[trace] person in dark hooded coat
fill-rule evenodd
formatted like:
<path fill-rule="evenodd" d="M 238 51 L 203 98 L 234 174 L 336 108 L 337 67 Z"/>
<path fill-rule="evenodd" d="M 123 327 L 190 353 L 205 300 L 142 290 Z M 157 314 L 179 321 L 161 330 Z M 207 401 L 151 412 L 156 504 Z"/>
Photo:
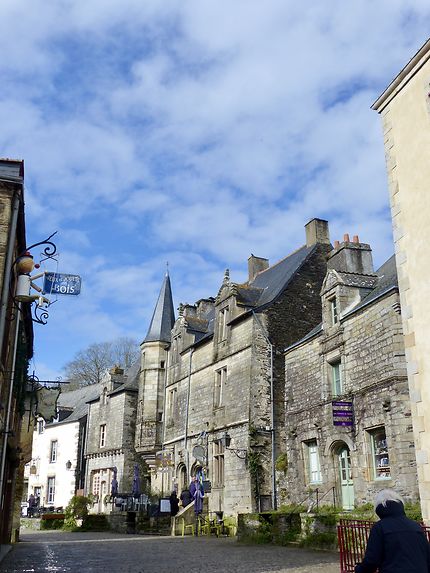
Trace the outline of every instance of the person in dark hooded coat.
<path fill-rule="evenodd" d="M 362 562 L 356 565 L 354 573 L 373 573 L 377 570 L 381 573 L 430 573 L 430 547 L 423 529 L 418 523 L 406 517 L 402 498 L 394 490 L 386 489 L 379 492 L 375 500 L 375 511 L 380 520 L 372 527 L 368 541 L 364 558 Z"/>

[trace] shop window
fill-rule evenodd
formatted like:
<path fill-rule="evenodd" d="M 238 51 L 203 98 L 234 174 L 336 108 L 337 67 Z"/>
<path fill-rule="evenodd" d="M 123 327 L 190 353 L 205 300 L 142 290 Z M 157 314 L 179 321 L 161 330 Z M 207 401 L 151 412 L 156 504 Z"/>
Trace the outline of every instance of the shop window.
<path fill-rule="evenodd" d="M 373 470 L 374 479 L 387 479 L 391 478 L 390 461 L 385 430 L 384 428 L 380 428 L 369 432 L 371 444 L 371 450 Z"/>

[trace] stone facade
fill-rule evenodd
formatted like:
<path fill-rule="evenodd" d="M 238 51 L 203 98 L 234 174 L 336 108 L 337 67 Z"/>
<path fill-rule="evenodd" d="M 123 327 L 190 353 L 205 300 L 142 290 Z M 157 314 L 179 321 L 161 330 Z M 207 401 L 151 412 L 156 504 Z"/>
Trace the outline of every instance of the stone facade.
<path fill-rule="evenodd" d="M 86 466 L 85 493 L 93 495 L 95 501 L 92 511 L 96 513 L 109 511 L 111 507 L 109 499 L 114 472 L 116 468 L 119 492 L 126 492 L 131 493 L 134 474 L 134 465 L 136 461 L 134 446 L 136 418 L 137 394 L 137 387 L 136 374 L 129 374 L 128 380 L 123 370 L 116 367 L 110 371 L 109 378 L 106 383 L 101 384 L 99 395 L 89 402 L 85 454 Z"/>
<path fill-rule="evenodd" d="M 339 505 L 348 510 L 357 504 L 373 501 L 374 495 L 380 488 L 393 487 L 408 500 L 416 500 L 418 496 L 415 456 L 399 296 L 393 257 L 374 274 L 370 246 L 358 242 L 358 236 L 353 243 L 346 236 L 346 242 L 337 245 L 329 256 L 327 273 L 321 293 L 323 323 L 285 352 L 286 438 L 284 449 L 288 462 L 286 471 L 278 473 L 282 504 L 316 504 L 318 489 L 318 503 Z"/>
<path fill-rule="evenodd" d="M 0 544 L 9 542 L 16 539 L 19 529 L 20 505 L 23 488 L 24 459 L 29 460 L 31 453 L 31 442 L 32 432 L 28 430 L 27 423 L 21 423 L 27 405 L 25 404 L 28 360 L 33 356 L 33 328 L 29 303 L 22 303 L 20 311 L 14 306 L 13 297 L 16 286 L 16 270 L 15 261 L 26 249 L 24 202 L 24 162 L 20 160 L 0 159 Z"/>
<path fill-rule="evenodd" d="M 415 442 L 416 446 L 419 486 L 424 520 L 430 524 L 430 338 L 429 334 L 430 312 L 430 301 L 429 292 L 430 274 L 428 263 L 430 255 L 427 238 L 430 215 L 430 198 L 429 189 L 430 165 L 429 161 L 430 149 L 430 99 L 429 94 L 430 72 L 430 40 L 428 40 L 374 104 L 373 108 L 380 113 L 382 118 L 394 237 L 403 320 Z"/>
<path fill-rule="evenodd" d="M 266 259 L 251 256 L 249 260 L 249 280 L 244 285 L 232 282 L 227 270 L 217 296 L 199 300 L 193 305 L 181 305 L 169 339 L 147 340 L 142 344 L 142 369 L 139 394 L 139 410 L 137 424 L 136 447 L 152 469 L 151 487 L 165 494 L 186 487 L 197 468 L 202 468 L 213 489 L 208 495 L 210 511 L 223 511 L 228 514 L 270 508 L 276 500 L 274 489 L 274 462 L 284 436 L 284 362 L 281 353 L 286 346 L 298 340 L 322 319 L 319 294 L 326 271 L 326 256 L 331 248 L 326 221 L 313 220 L 306 226 L 307 244 L 272 267 Z M 161 420 L 161 412 L 164 420 L 162 445 L 156 431 L 140 435 L 139 429 Z M 154 333 L 153 322 L 149 331 Z"/>

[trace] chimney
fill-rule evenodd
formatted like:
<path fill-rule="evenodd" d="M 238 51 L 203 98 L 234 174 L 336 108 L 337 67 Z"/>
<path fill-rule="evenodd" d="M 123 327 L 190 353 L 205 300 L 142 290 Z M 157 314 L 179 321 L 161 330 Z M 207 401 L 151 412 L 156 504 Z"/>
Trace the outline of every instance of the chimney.
<path fill-rule="evenodd" d="M 119 367 L 120 366 L 115 365 L 114 367 L 109 370 L 110 378 L 110 386 L 109 390 L 112 391 L 116 389 L 118 387 L 125 382 L 124 371 L 124 369 Z"/>
<path fill-rule="evenodd" d="M 329 253 L 328 258 L 327 268 L 342 272 L 363 275 L 374 275 L 372 252 L 370 244 L 360 243 L 357 235 L 354 235 L 352 243 L 348 234 L 344 234 L 344 242 L 335 241 L 333 250 Z"/>
<path fill-rule="evenodd" d="M 257 257 L 252 254 L 248 259 L 248 271 L 249 279 L 248 277 L 249 282 L 252 282 L 256 275 L 260 272 L 266 270 L 269 266 L 269 260 L 265 258 Z"/>
<path fill-rule="evenodd" d="M 314 218 L 305 225 L 306 235 L 306 246 L 309 247 L 314 245 L 318 243 L 323 244 L 330 244 L 328 221 L 316 218 Z"/>

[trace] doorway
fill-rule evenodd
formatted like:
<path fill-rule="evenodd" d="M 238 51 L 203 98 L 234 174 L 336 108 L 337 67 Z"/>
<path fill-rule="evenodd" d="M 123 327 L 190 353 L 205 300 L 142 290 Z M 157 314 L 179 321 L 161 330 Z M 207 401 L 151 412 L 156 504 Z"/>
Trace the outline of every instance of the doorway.
<path fill-rule="evenodd" d="M 352 476 L 351 465 L 350 450 L 346 444 L 342 444 L 338 450 L 337 456 L 340 480 L 341 500 L 343 509 L 350 510 L 354 508 L 354 486 Z"/>

